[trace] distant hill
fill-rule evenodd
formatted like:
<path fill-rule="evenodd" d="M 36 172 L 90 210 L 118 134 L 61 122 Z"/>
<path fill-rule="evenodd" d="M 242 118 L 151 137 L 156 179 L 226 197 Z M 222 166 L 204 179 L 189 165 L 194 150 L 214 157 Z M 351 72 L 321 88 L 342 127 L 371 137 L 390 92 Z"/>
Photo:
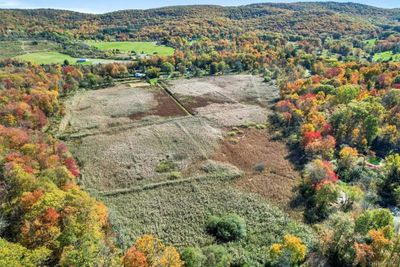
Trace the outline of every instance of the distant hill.
<path fill-rule="evenodd" d="M 85 38 L 103 38 L 108 35 L 132 39 L 150 39 L 155 40 L 171 37 L 182 37 L 191 39 L 206 36 L 212 38 L 235 36 L 248 32 L 265 33 L 269 32 L 308 36 L 339 33 L 344 34 L 353 34 L 375 32 L 383 25 L 395 25 L 400 15 L 400 9 L 385 9 L 364 5 L 352 3 L 320 2 L 308 2 L 306 3 L 267 3 L 233 7 L 226 7 L 206 5 L 190 6 L 178 6 L 144 10 L 125 10 L 98 15 L 81 13 L 70 11 L 46 9 L 24 10 L 0 10 L 0 36 L 7 36 L 14 35 L 23 36 L 47 32 L 67 33 L 76 37 Z"/>

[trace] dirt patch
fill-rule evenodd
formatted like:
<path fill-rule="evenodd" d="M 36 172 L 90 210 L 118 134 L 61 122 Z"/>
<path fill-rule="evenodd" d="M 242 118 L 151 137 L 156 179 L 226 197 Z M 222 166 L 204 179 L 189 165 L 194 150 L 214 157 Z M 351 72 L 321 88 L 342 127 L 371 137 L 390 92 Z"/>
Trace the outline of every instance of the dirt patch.
<path fill-rule="evenodd" d="M 267 198 L 272 202 L 293 215 L 298 218 L 302 217 L 298 212 L 294 211 L 290 204 L 294 195 L 293 192 L 300 182 L 300 175 L 288 159 L 290 153 L 284 144 L 278 141 L 273 141 L 267 130 L 246 129 L 235 135 L 231 131 L 231 136 L 226 138 L 213 158 L 215 160 L 229 163 L 244 171 L 245 175 L 235 183 L 237 186 L 244 189 L 261 195 Z"/>
<path fill-rule="evenodd" d="M 205 107 L 212 104 L 234 103 L 235 102 L 219 94 L 214 92 L 210 92 L 202 95 L 193 96 L 176 94 L 174 95 L 186 108 L 191 114 L 198 114 L 198 108 Z"/>
<path fill-rule="evenodd" d="M 208 77 L 186 80 L 177 80 L 169 81 L 169 89 L 176 98 L 193 114 L 204 117 L 218 125 L 225 127 L 239 126 L 251 122 L 259 124 L 267 121 L 268 115 L 272 112 L 270 108 L 272 104 L 279 96 L 279 90 L 275 84 L 271 83 L 264 83 L 262 78 L 250 75 L 228 75 L 226 76 L 220 76 Z"/>
<path fill-rule="evenodd" d="M 155 101 L 157 101 L 157 105 L 151 109 L 145 112 L 138 112 L 130 115 L 129 118 L 132 120 L 139 120 L 145 117 L 153 115 L 155 116 L 166 117 L 174 117 L 183 116 L 187 115 L 177 103 L 168 95 L 163 91 L 153 93 Z"/>
<path fill-rule="evenodd" d="M 217 76 L 198 78 L 187 80 L 178 80 L 170 81 L 170 91 L 175 95 L 185 95 L 194 97 L 205 96 L 218 96 L 235 103 L 239 102 L 242 103 L 254 104 L 266 107 L 270 107 L 272 102 L 277 98 L 279 98 L 279 91 L 275 84 L 264 83 L 261 77 L 250 75 L 227 75 L 225 76 Z"/>

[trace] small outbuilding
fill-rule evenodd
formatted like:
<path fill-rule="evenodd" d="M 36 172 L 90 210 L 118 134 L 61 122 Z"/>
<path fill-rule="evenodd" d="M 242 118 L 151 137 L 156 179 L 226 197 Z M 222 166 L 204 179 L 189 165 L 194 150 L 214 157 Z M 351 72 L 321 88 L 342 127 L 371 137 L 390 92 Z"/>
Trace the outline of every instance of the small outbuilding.
<path fill-rule="evenodd" d="M 77 60 L 76 63 L 84 63 L 89 61 L 89 60 L 85 58 L 81 58 Z"/>
<path fill-rule="evenodd" d="M 134 76 L 136 78 L 145 78 L 146 76 L 146 74 L 144 73 L 135 73 Z"/>

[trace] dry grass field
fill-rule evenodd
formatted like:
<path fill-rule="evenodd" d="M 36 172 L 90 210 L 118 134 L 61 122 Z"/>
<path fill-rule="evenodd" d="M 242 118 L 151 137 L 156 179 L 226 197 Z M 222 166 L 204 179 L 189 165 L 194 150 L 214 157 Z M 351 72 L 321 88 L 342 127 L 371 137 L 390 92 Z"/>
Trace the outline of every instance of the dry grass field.
<path fill-rule="evenodd" d="M 180 100 L 187 109 L 192 113 L 206 118 L 224 127 L 244 125 L 249 122 L 262 123 L 266 121 L 267 115 L 271 112 L 269 108 L 271 102 L 279 96 L 276 86 L 265 84 L 260 77 L 249 75 L 228 75 L 226 76 L 211 77 L 185 80 L 177 80 L 170 82 L 170 89 L 176 98 Z"/>
<path fill-rule="evenodd" d="M 235 183 L 238 187 L 250 192 L 256 193 L 264 197 L 291 215 L 297 218 L 301 218 L 302 214 L 297 210 L 293 209 L 291 204 L 295 189 L 299 186 L 300 180 L 300 174 L 292 163 L 288 159 L 291 153 L 283 142 L 273 140 L 268 129 L 245 129 L 237 131 L 230 131 L 232 136 L 226 138 L 212 158 L 215 160 L 229 163 L 235 166 L 244 172 L 244 175 L 239 179 Z"/>
<path fill-rule="evenodd" d="M 110 210 L 112 224 L 119 234 L 118 239 L 123 246 L 130 244 L 139 236 L 146 233 L 155 234 L 165 241 L 180 247 L 191 245 L 207 245 L 216 241 L 204 231 L 204 223 L 211 214 L 238 213 L 248 222 L 249 237 L 239 243 L 226 244 L 235 254 L 244 249 L 256 261 L 260 261 L 269 245 L 283 237 L 283 233 L 293 233 L 304 237 L 308 244 L 312 244 L 312 235 L 307 227 L 289 218 L 288 214 L 280 210 L 287 210 L 292 196 L 291 191 L 298 183 L 299 176 L 287 158 L 288 152 L 284 145 L 276 141 L 272 141 L 266 128 L 271 104 L 277 96 L 278 89 L 274 85 L 263 83 L 260 78 L 249 75 L 237 75 L 173 81 L 166 86 L 174 98 L 161 88 L 139 82 L 115 87 L 79 93 L 67 102 L 67 114 L 60 125 L 59 134 L 65 137 L 81 168 L 81 183 L 86 189 L 106 203 Z"/>

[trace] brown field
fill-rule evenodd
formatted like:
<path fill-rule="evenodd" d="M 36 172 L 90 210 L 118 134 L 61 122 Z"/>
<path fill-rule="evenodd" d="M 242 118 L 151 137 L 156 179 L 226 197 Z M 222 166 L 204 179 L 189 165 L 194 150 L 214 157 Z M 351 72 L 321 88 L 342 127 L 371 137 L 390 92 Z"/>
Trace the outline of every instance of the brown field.
<path fill-rule="evenodd" d="M 291 203 L 295 188 L 299 185 L 300 179 L 300 175 L 293 165 L 288 159 L 290 153 L 285 145 L 281 142 L 272 140 L 269 130 L 247 129 L 232 141 L 232 138 L 226 138 L 216 153 L 213 157 L 214 160 L 229 163 L 237 167 L 244 172 L 243 177 L 236 182 L 237 186 L 251 192 L 259 194 L 267 198 L 272 202 L 293 215 L 294 213 Z"/>
<path fill-rule="evenodd" d="M 298 183 L 299 174 L 295 171 L 287 159 L 288 150 L 281 142 L 271 141 L 267 130 L 245 130 L 244 135 L 239 137 L 239 143 L 231 143 L 225 138 L 228 127 L 240 126 L 250 123 L 254 125 L 267 122 L 267 116 L 271 111 L 269 107 L 277 95 L 277 87 L 263 83 L 261 78 L 249 75 L 235 75 L 231 76 L 212 77 L 189 80 L 175 80 L 166 85 L 174 97 L 184 106 L 182 107 L 160 87 L 156 87 L 140 82 L 98 90 L 79 93 L 70 100 L 67 106 L 67 113 L 60 127 L 60 134 L 70 137 L 68 142 L 81 165 L 83 185 L 89 189 L 101 192 L 126 189 L 167 181 L 171 171 L 181 172 L 183 179 L 196 173 L 204 160 L 211 159 L 232 164 L 244 172 L 244 177 L 236 183 L 241 188 L 259 194 L 272 200 L 283 208 L 287 208 L 293 189 Z M 163 162 L 171 163 L 172 169 L 161 173 L 158 169 Z M 255 172 L 253 167 L 258 164 L 264 165 L 265 171 L 261 173 Z M 186 111 L 196 115 L 191 117 Z"/>
<path fill-rule="evenodd" d="M 81 185 L 106 203 L 111 213 L 110 218 L 114 227 L 120 227 L 120 243 L 129 245 L 142 233 L 152 233 L 178 246 L 211 243 L 202 226 L 209 212 L 235 212 L 244 216 L 250 221 L 259 220 L 260 224 L 253 229 L 262 244 L 265 240 L 257 232 L 267 227 L 269 220 L 285 221 L 285 214 L 268 203 L 288 211 L 293 189 L 298 184 L 299 175 L 287 159 L 288 151 L 284 145 L 271 139 L 266 129 L 271 105 L 277 95 L 278 89 L 274 84 L 264 84 L 260 78 L 249 75 L 227 76 L 173 81 L 166 85 L 169 91 L 140 82 L 79 93 L 69 100 L 66 107 L 67 113 L 59 127 L 59 135 L 64 137 L 81 168 Z M 189 216 L 193 222 L 186 237 L 178 237 L 167 229 L 188 227 L 187 222 L 179 220 L 179 225 L 172 226 L 175 216 L 184 212 L 182 206 L 186 207 L 185 216 Z M 265 170 L 258 173 L 254 168 L 262 163 Z M 257 205 L 260 199 L 269 199 Z M 208 192 L 212 187 L 216 192 Z M 229 195 L 230 201 L 224 200 Z M 150 219 L 143 223 L 143 218 Z M 201 234 L 201 239 L 196 239 Z"/>
<path fill-rule="evenodd" d="M 185 80 L 176 80 L 169 83 L 169 89 L 180 102 L 193 114 L 206 118 L 220 126 L 228 127 L 242 125 L 248 122 L 264 123 L 268 115 L 271 111 L 269 108 L 273 100 L 279 96 L 276 86 L 263 83 L 262 78 L 250 75 L 228 75 L 226 76 L 211 77 Z"/>

